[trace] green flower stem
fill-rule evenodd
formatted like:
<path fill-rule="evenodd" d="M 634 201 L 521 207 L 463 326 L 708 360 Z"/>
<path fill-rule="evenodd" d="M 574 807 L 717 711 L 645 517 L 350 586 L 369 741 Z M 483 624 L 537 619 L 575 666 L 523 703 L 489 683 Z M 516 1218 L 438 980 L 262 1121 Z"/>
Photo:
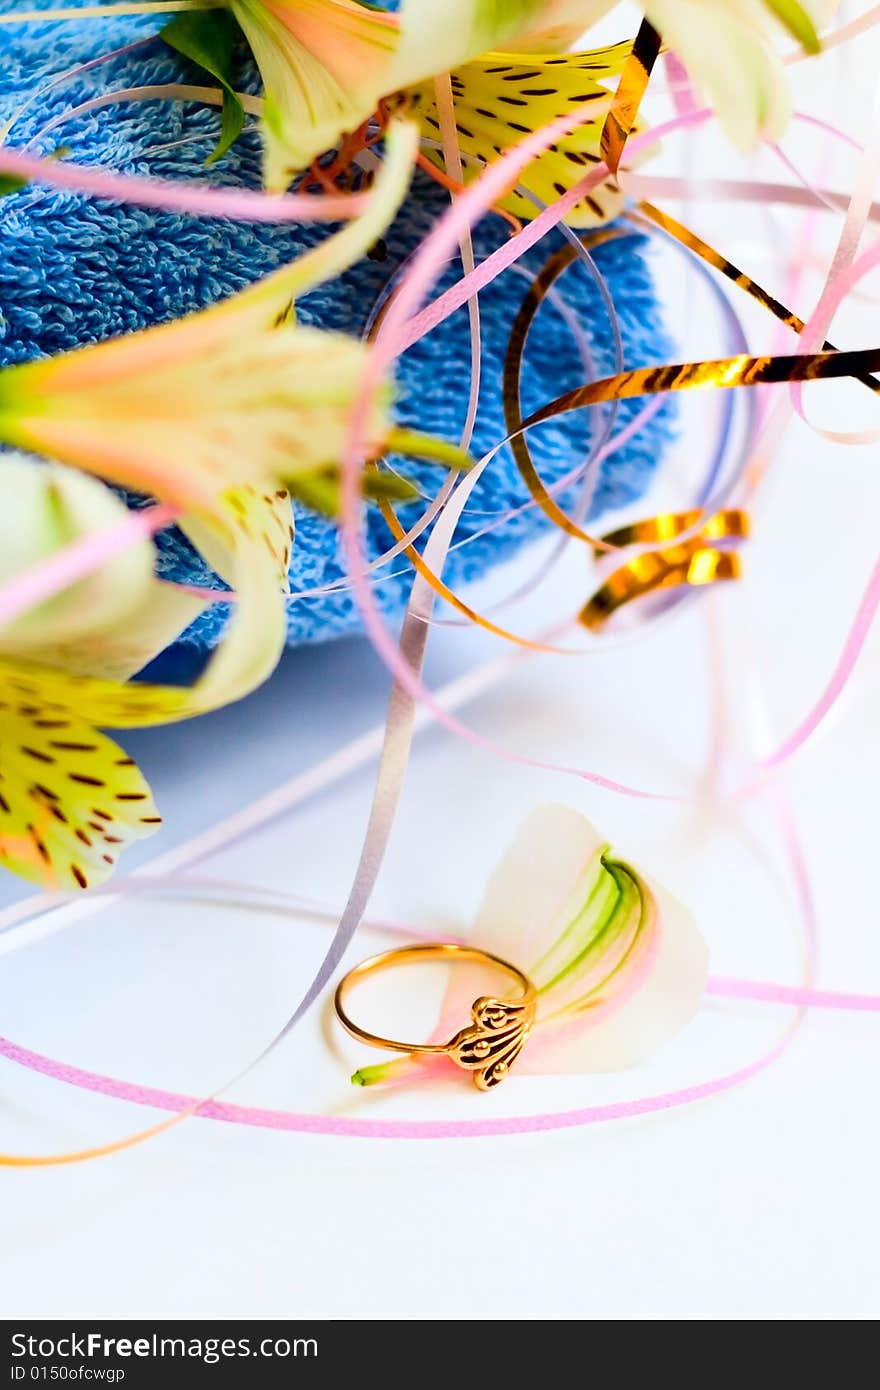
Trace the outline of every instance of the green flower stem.
<path fill-rule="evenodd" d="M 410 457 L 421 458 L 441 463 L 449 468 L 468 472 L 474 465 L 474 461 L 469 454 L 458 446 L 437 437 L 408 430 L 396 429 L 390 432 L 386 441 L 388 449 Z"/>
<path fill-rule="evenodd" d="M 353 1085 L 365 1087 L 396 1080 L 414 1067 L 415 1063 L 411 1055 L 391 1061 L 360 1068 L 352 1074 L 350 1080 Z"/>
<path fill-rule="evenodd" d="M 142 3 L 123 3 L 104 5 L 94 5 L 77 8 L 64 8 L 25 12 L 0 16 L 0 24 L 25 24 L 35 22 L 77 20 L 85 18 L 108 18 L 179 12 L 198 9 L 226 9 L 225 0 L 155 0 L 155 4 L 144 0 Z"/>

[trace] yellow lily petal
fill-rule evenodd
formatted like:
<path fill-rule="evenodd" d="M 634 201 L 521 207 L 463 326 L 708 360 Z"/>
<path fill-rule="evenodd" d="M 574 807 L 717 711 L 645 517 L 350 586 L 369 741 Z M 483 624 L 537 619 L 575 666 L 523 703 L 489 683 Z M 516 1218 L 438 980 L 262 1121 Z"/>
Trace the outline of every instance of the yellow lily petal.
<path fill-rule="evenodd" d="M 150 710 L 133 711 L 135 722 L 164 722 L 165 718 L 182 719 L 239 700 L 262 683 L 273 671 L 283 650 L 286 634 L 286 610 L 283 595 L 289 587 L 288 574 L 292 523 L 289 498 L 244 488 L 230 492 L 222 499 L 222 516 L 196 518 L 188 528 L 217 572 L 231 584 L 238 594 L 227 633 L 198 682 L 183 694 L 172 714 L 151 715 Z M 171 692 L 159 687 L 155 692 L 160 706 L 168 707 Z M 113 718 L 95 721 L 120 726 Z"/>
<path fill-rule="evenodd" d="M 70 704 L 58 704 L 55 674 L 0 659 L 0 751 L 0 864 L 29 879 L 56 888 L 84 888 L 99 883 L 110 874 L 121 851 L 134 840 L 153 833 L 160 822 L 148 785 L 136 765 L 116 744 L 79 718 Z"/>
<path fill-rule="evenodd" d="M 239 591 L 228 636 L 201 679 L 190 689 L 124 683 L 107 675 L 129 676 L 166 645 L 202 604 L 151 577 L 124 614 L 104 608 L 110 626 L 88 628 L 66 643 L 47 622 L 30 624 L 26 661 L 9 655 L 16 646 L 12 624 L 0 638 L 0 864 L 28 878 L 55 887 L 89 887 L 109 875 L 122 849 L 135 838 L 151 833 L 160 822 L 147 784 L 133 761 L 95 725 L 137 726 L 185 718 L 240 697 L 267 677 L 277 662 L 286 633 L 282 588 L 286 586 L 292 530 L 287 494 L 264 495 L 242 488 L 223 497 L 217 516 L 200 522 L 200 535 L 215 564 Z M 81 621 L 81 583 L 59 596 L 73 626 Z M 64 470 L 23 463 L 22 482 L 33 471 L 50 481 Z M 96 481 L 73 474 L 73 495 L 102 490 Z M 112 498 L 114 516 L 123 506 Z"/>
<path fill-rule="evenodd" d="M 595 103 L 597 115 L 561 140 L 524 170 L 518 182 L 536 197 L 541 207 L 553 202 L 583 178 L 592 164 L 601 163 L 600 139 L 611 92 L 599 83 L 618 75 L 632 47 L 628 42 L 608 48 L 561 56 L 492 52 L 454 70 L 451 76 L 458 141 L 464 160 L 465 182 L 471 182 L 486 165 L 523 139 L 524 135 L 579 105 Z M 610 178 L 591 192 L 565 219 L 572 226 L 583 227 L 605 222 L 617 215 L 624 201 L 616 179 Z M 423 136 L 437 146 L 441 136 L 433 82 L 414 89 L 412 93 Z M 522 219 L 534 218 L 541 208 L 518 192 L 511 192 L 499 205 Z M 441 168 L 445 165 L 440 148 L 427 149 L 428 157 Z"/>
<path fill-rule="evenodd" d="M 90 725 L 109 728 L 144 727 L 189 718 L 243 697 L 270 674 L 284 645 L 285 609 L 277 555 L 267 547 L 261 533 L 267 526 L 267 514 L 262 497 L 254 493 L 244 516 L 224 498 L 220 515 L 202 520 L 212 531 L 212 551 L 235 586 L 238 596 L 225 640 L 212 657 L 202 677 L 191 688 L 121 682 L 0 657 L 0 688 L 9 687 L 20 702 L 47 705 L 64 717 L 78 717 Z"/>
<path fill-rule="evenodd" d="M 213 522 L 212 551 L 236 584 L 239 596 L 228 636 L 212 659 L 203 677 L 190 689 L 114 681 L 0 656 L 0 863 L 29 879 L 59 887 L 89 887 L 110 874 L 122 849 L 135 838 L 152 833 L 160 821 L 147 784 L 133 760 L 94 726 L 138 727 L 190 717 L 243 696 L 273 670 L 285 640 L 284 606 L 279 584 L 279 560 L 287 547 L 267 529 L 279 519 L 279 499 L 233 496 L 224 504 L 225 520 Z"/>
<path fill-rule="evenodd" d="M 259 493 L 252 485 L 230 490 L 225 499 L 226 505 L 239 516 L 242 528 L 265 547 L 271 559 L 273 576 L 279 591 L 289 592 L 289 570 L 294 533 L 294 516 L 288 491 L 282 488 L 270 493 Z M 234 586 L 236 568 L 235 555 L 216 533 L 212 525 L 194 515 L 182 519 L 180 525 L 207 562 L 223 580 Z"/>

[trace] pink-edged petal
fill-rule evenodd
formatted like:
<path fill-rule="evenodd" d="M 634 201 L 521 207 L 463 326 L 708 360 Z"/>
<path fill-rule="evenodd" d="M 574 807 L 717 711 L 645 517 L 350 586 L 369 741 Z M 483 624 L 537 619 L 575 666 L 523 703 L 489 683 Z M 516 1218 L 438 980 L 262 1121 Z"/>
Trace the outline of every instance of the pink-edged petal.
<path fill-rule="evenodd" d="M 699 1008 L 708 967 L 707 948 L 689 913 L 671 895 L 610 853 L 607 842 L 584 816 L 568 807 L 552 804 L 535 810 L 522 824 L 513 843 L 490 878 L 470 943 L 522 968 L 538 988 L 538 1022 L 515 1067 L 518 1074 L 544 1074 L 624 1069 L 649 1055 L 683 1027 Z M 499 978 L 463 979 L 463 971 L 452 971 L 435 1040 L 449 1036 L 467 1019 L 475 994 L 499 989 Z"/>
<path fill-rule="evenodd" d="M 655 900 L 656 920 L 651 939 L 645 943 L 643 960 L 633 962 L 634 969 L 629 983 L 624 979 L 619 993 L 610 992 L 605 1000 L 578 1013 L 539 1025 L 517 1066 L 521 1074 L 549 1074 L 616 1071 L 628 1068 L 651 1056 L 688 1024 L 700 1007 L 708 971 L 708 949 L 690 913 L 664 890 L 644 879 L 640 880 Z"/>

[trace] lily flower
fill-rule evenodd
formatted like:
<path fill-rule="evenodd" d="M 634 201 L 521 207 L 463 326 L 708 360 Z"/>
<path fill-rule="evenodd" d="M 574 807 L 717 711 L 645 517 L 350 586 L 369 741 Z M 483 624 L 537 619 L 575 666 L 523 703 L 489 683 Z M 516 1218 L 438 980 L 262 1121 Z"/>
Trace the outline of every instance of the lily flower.
<path fill-rule="evenodd" d="M 0 369 L 0 441 L 70 464 L 118 484 L 150 494 L 185 511 L 211 514 L 225 491 L 248 483 L 267 492 L 339 462 L 347 438 L 349 411 L 358 389 L 370 347 L 345 335 L 295 324 L 289 311 L 292 299 L 340 272 L 370 249 L 396 212 L 408 186 L 416 140 L 415 126 L 396 124 L 389 132 L 388 149 L 365 213 L 306 254 L 245 291 L 204 310 L 165 324 L 38 361 Z M 389 386 L 374 402 L 368 444 L 378 453 L 391 435 Z"/>
<path fill-rule="evenodd" d="M 25 877 L 53 886 L 86 886 L 107 877 L 124 845 L 155 830 L 160 820 L 143 775 L 122 749 L 91 726 L 86 708 L 77 698 L 65 703 L 54 698 L 55 667 L 79 670 L 89 654 L 100 668 L 102 661 L 120 661 L 114 643 L 157 593 L 152 542 L 144 538 L 110 560 L 103 568 L 0 628 L 0 863 Z M 17 454 L 0 455 L 0 501 L 5 521 L 6 543 L 0 556 L 0 582 L 6 582 L 71 544 L 126 518 L 125 505 L 101 482 L 57 465 L 41 465 Z M 188 611 L 178 607 L 179 622 L 158 637 L 160 647 L 176 635 L 194 611 L 190 602 Z M 134 659 L 141 666 L 155 651 L 142 649 Z"/>
<path fill-rule="evenodd" d="M 586 29 L 613 9 L 618 0 L 526 0 L 490 6 L 482 0 L 404 0 L 400 16 L 351 0 L 224 0 L 245 35 L 263 77 L 265 93 L 263 132 L 266 188 L 278 192 L 345 137 L 348 158 L 366 141 L 369 119 L 403 99 L 416 101 L 430 150 L 438 138 L 431 79 L 450 72 L 462 153 L 477 163 L 490 162 L 518 137 L 562 114 L 572 102 L 611 99 L 601 82 L 620 70 L 619 57 L 630 47 L 567 53 Z M 642 10 L 714 104 L 731 137 L 743 147 L 780 134 L 789 112 L 788 87 L 775 42 L 783 26 L 810 52 L 819 50 L 815 27 L 834 12 L 836 0 L 647 0 Z M 599 109 L 594 122 L 538 159 L 532 190 L 544 203 L 570 187 L 579 164 L 598 156 Z M 608 189 L 575 215 L 577 226 L 615 214 L 621 201 L 613 181 Z M 532 217 L 536 207 L 527 199 L 511 199 L 505 206 Z M 197 15 L 200 25 L 217 25 L 217 10 Z"/>
<path fill-rule="evenodd" d="M 611 94 L 598 80 L 617 72 L 631 45 L 554 58 L 585 26 L 591 7 L 587 0 L 552 0 L 487 7 L 474 1 L 404 3 L 401 17 L 351 0 L 226 0 L 246 37 L 264 81 L 264 181 L 268 191 L 279 192 L 345 136 L 355 137 L 347 154 L 357 153 L 357 132 L 367 142 L 367 124 L 378 108 L 392 109 L 401 101 L 415 104 L 431 160 L 443 164 L 434 152 L 439 126 L 433 106 L 432 76 L 451 70 L 462 150 L 472 161 L 469 178 L 516 140 L 579 101 L 609 101 Z M 584 173 L 580 166 L 597 157 L 602 113 L 596 120 L 541 158 L 533 192 L 549 202 Z M 580 211 L 579 225 L 613 214 L 619 205 L 619 193 L 607 203 L 598 195 Z M 521 215 L 534 216 L 537 208 L 526 199 L 512 199 Z M 201 26 L 217 25 L 209 10 L 197 18 Z M 525 50 L 516 54 L 498 50 L 507 43 Z"/>
<path fill-rule="evenodd" d="M 498 956 L 523 969 L 539 992 L 537 1022 L 515 1065 L 518 1075 L 625 1070 L 651 1055 L 688 1023 L 700 1006 L 709 964 L 706 946 L 687 910 L 630 864 L 620 859 L 585 817 L 567 807 L 547 805 L 530 815 L 490 879 L 469 944 Z M 407 1058 L 359 1070 L 351 1079 L 359 1085 L 452 1073 L 445 1058 L 426 1061 Z M 476 988 L 464 989 L 458 972 L 454 972 L 435 1038 L 445 1041 L 468 1015 Z"/>
<path fill-rule="evenodd" d="M 246 487 L 227 492 L 212 517 L 182 517 L 182 522 L 220 574 L 235 583 L 240 594 L 230 633 L 200 680 L 189 689 L 126 682 L 176 637 L 202 608 L 202 601 L 156 579 L 154 545 L 142 538 L 93 573 L 0 628 L 0 865 L 49 887 L 89 887 L 108 877 L 122 849 L 134 839 L 153 833 L 161 822 L 148 786 L 136 763 L 98 727 L 138 727 L 186 718 L 240 697 L 266 677 L 277 662 L 286 632 L 282 593 L 286 586 L 293 518 L 286 491 L 264 496 Z M 72 544 L 97 537 L 130 515 L 121 500 L 101 481 L 57 464 L 42 464 L 14 453 L 0 455 L 0 505 L 8 524 L 9 543 L 0 557 L 0 582 L 8 582 Z"/>
<path fill-rule="evenodd" d="M 317 475 L 326 494 L 328 469 L 338 468 L 368 347 L 345 337 L 295 325 L 290 312 L 292 298 L 345 268 L 372 246 L 398 208 L 408 185 L 417 135 L 414 127 L 395 124 L 388 135 L 387 152 L 367 212 L 294 263 L 223 303 L 173 323 L 0 372 L 0 441 L 82 470 L 78 474 L 19 462 L 36 472 L 25 487 L 8 457 L 5 476 L 20 542 L 6 553 L 6 579 L 72 541 L 102 530 L 125 509 L 96 477 L 151 495 L 180 511 L 179 524 L 237 594 L 228 632 L 197 683 L 187 689 L 127 681 L 193 618 L 199 603 L 154 578 L 152 547 L 134 552 L 0 630 L 0 711 L 7 720 L 0 794 L 0 837 L 9 867 L 52 883 L 88 886 L 110 871 L 120 848 L 158 822 L 148 788 L 131 760 L 97 729 L 137 727 L 185 719 L 240 698 L 266 679 L 278 662 L 286 634 L 284 598 L 294 526 L 286 480 L 294 487 Z M 388 412 L 390 386 L 374 404 L 371 440 L 377 451 L 396 440 Z M 436 455 L 453 464 L 455 451 L 438 440 Z"/>
<path fill-rule="evenodd" d="M 281 191 L 317 158 L 336 145 L 343 134 L 355 132 L 374 114 L 380 101 L 508 41 L 515 42 L 540 29 L 545 43 L 551 27 L 569 36 L 590 6 L 582 0 L 514 0 L 510 3 L 488 6 L 480 0 L 405 0 L 401 16 L 352 0 L 225 0 L 245 35 L 264 81 L 266 107 L 264 120 L 265 184 L 270 191 Z M 199 18 L 202 24 L 211 25 L 210 12 Z"/>

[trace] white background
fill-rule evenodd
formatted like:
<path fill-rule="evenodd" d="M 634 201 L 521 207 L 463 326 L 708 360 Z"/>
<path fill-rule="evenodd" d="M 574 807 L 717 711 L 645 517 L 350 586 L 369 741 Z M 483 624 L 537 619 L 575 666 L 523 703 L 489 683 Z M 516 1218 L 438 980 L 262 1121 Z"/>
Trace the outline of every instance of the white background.
<path fill-rule="evenodd" d="M 515 1139 L 400 1143 L 296 1136 L 194 1120 L 114 1158 L 71 1167 L 4 1172 L 1 1305 L 5 1317 L 175 1317 L 869 1319 L 880 1310 L 876 1189 L 878 1024 L 872 1017 L 814 1013 L 803 1022 L 788 1052 L 768 1073 L 717 1100 L 647 1119 Z M 800 923 L 778 825 L 766 803 L 726 809 L 708 801 L 700 777 L 712 734 L 706 636 L 716 634 L 727 676 L 727 716 L 736 755 L 765 751 L 802 718 L 828 679 L 873 563 L 880 487 L 876 449 L 833 447 L 795 420 L 759 500 L 743 583 L 679 611 L 638 641 L 572 658 L 535 657 L 464 712 L 478 731 L 518 751 L 692 798 L 681 804 L 637 802 L 596 790 L 577 778 L 516 766 L 431 729 L 420 735 L 373 909 L 443 934 L 467 930 L 489 868 L 524 815 L 543 800 L 565 800 L 597 821 L 615 845 L 690 903 L 710 944 L 713 972 L 791 982 L 801 980 Z M 52 936 L 8 936 L 0 974 L 0 1032 L 50 1056 L 172 1090 L 204 1094 L 256 1055 L 293 1008 L 328 939 L 328 927 L 249 909 L 152 900 L 114 905 L 85 919 L 57 918 Z M 388 678 L 365 643 L 291 654 L 269 686 L 243 704 L 200 722 L 127 739 L 153 782 L 167 824 L 139 857 L 161 855 L 382 720 Z M 357 1049 L 340 1052 L 317 1009 L 233 1098 L 279 1108 L 353 1115 L 437 1118 L 566 1109 L 684 1086 L 748 1063 L 786 1030 L 792 1013 L 770 1005 L 706 1005 L 691 1026 L 652 1062 L 619 1077 L 514 1078 L 489 1097 L 460 1086 L 387 1095 L 352 1090 L 346 1078 Z M 880 993 L 876 894 L 878 753 L 876 707 L 880 649 L 872 637 L 846 696 L 785 778 L 816 890 L 822 984 Z M 200 867 L 203 873 L 344 900 L 356 861 L 372 788 L 368 767 Z M 118 1137 L 150 1122 L 155 1113 L 85 1094 L 0 1062 L 3 1150 L 46 1153 Z M 695 202 L 678 213 L 774 291 L 785 287 L 783 255 L 797 248 L 798 218 L 767 209 Z M 877 51 L 862 41 L 845 66 L 831 55 L 798 79 L 798 102 L 858 132 L 869 125 Z M 705 454 L 711 410 L 687 404 L 662 488 L 639 509 L 645 515 L 688 493 Z M 722 348 L 710 301 L 684 294 L 680 262 L 665 255 L 657 261 L 685 356 Z M 549 586 L 506 620 L 526 633 L 579 605 L 596 581 L 573 548 Z M 879 422 L 866 391 L 823 383 L 805 396 L 815 419 L 839 429 Z M 470 633 L 437 629 L 428 668 L 433 685 L 497 654 L 497 645 Z M 709 135 L 690 145 L 693 176 L 788 178 L 770 154 L 748 167 Z M 795 132 L 786 148 L 831 188 L 849 189 L 855 165 L 814 133 Z M 834 326 L 840 345 L 876 344 L 874 300 L 850 307 Z M 822 213 L 808 255 L 827 265 L 839 221 Z M 739 297 L 756 351 L 773 343 L 773 325 Z M 681 172 L 681 149 L 672 142 L 650 172 Z M 821 281 L 809 274 L 794 308 L 811 310 Z M 483 603 L 514 585 L 510 573 L 475 595 Z M 383 938 L 364 931 L 350 959 L 374 950 Z"/>

